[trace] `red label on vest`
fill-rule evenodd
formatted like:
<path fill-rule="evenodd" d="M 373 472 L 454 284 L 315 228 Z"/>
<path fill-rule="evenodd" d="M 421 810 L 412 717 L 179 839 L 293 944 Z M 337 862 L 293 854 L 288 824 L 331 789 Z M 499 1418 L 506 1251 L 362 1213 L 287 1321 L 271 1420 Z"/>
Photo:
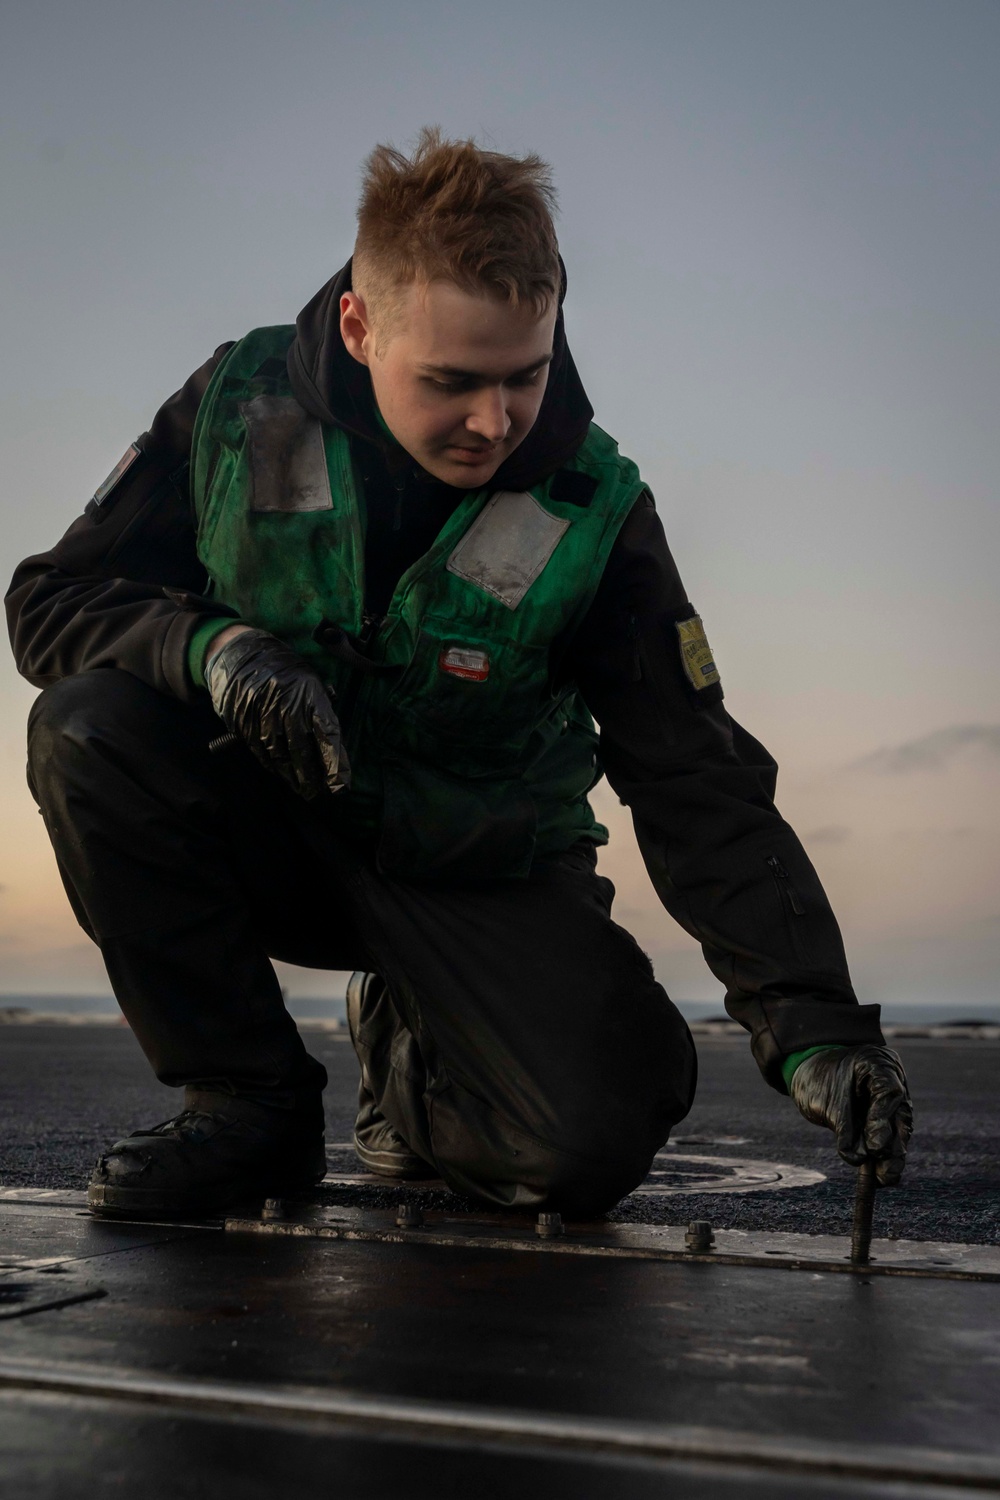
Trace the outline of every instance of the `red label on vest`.
<path fill-rule="evenodd" d="M 479 682 L 485 681 L 489 674 L 489 659 L 487 654 L 481 651 L 458 647 L 451 647 L 442 651 L 439 656 L 439 668 L 443 671 L 464 679 Z"/>

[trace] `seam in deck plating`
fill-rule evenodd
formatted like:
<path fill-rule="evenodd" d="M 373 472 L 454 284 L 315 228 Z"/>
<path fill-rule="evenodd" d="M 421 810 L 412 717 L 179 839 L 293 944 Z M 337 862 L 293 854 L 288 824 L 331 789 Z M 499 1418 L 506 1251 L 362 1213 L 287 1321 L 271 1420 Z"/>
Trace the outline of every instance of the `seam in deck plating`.
<path fill-rule="evenodd" d="M 993 1456 L 918 1449 L 763 1437 L 750 1433 L 682 1426 L 656 1426 L 596 1419 L 541 1415 L 515 1410 L 476 1408 L 404 1398 L 383 1398 L 314 1390 L 269 1390 L 229 1382 L 147 1375 L 139 1371 L 99 1372 L 0 1360 L 0 1393 L 34 1393 L 135 1402 L 173 1409 L 188 1408 L 191 1414 L 330 1421 L 342 1426 L 374 1428 L 418 1441 L 463 1440 L 470 1447 L 517 1443 L 550 1449 L 754 1467 L 767 1470 L 832 1475 L 877 1480 L 908 1480 L 995 1491 L 1000 1487 L 1000 1459 Z"/>
<path fill-rule="evenodd" d="M 853 1265 L 846 1254 L 841 1258 L 772 1245 L 762 1254 L 722 1245 L 704 1254 L 662 1244 L 603 1243 L 593 1237 L 577 1238 L 575 1232 L 550 1240 L 522 1234 L 481 1233 L 472 1218 L 473 1232 L 446 1230 L 431 1221 L 418 1230 L 293 1220 L 274 1221 L 234 1216 L 194 1222 L 172 1220 L 134 1221 L 126 1217 L 94 1221 L 108 1225 L 171 1229 L 181 1239 L 196 1233 L 234 1232 L 301 1237 L 347 1242 L 423 1245 L 442 1248 L 567 1254 L 666 1263 L 752 1267 L 764 1269 L 853 1275 L 858 1278 L 883 1277 L 990 1283 L 1000 1282 L 1000 1257 L 993 1256 L 991 1269 L 964 1266 L 953 1261 L 883 1260 Z M 86 1198 L 83 1193 L 68 1193 L 55 1202 L 45 1190 L 0 1189 L 0 1215 L 7 1209 L 77 1216 Z M 11 1269 L 26 1270 L 42 1264 L 71 1263 L 121 1252 L 104 1245 L 81 1255 L 65 1255 L 17 1265 Z M 938 1252 L 984 1248 L 941 1245 L 931 1241 L 922 1248 Z M 20 1201 L 12 1194 L 37 1193 Z M 723 1240 L 731 1232 L 720 1230 Z"/>
<path fill-rule="evenodd" d="M 784 1252 L 772 1257 L 719 1249 L 703 1253 L 660 1247 L 621 1244 L 613 1245 L 582 1241 L 566 1237 L 550 1240 L 536 1238 L 440 1231 L 429 1225 L 419 1229 L 363 1228 L 345 1224 L 313 1224 L 294 1221 L 271 1221 L 233 1217 L 225 1220 L 225 1232 L 370 1243 L 408 1244 L 443 1248 L 564 1254 L 667 1263 L 749 1267 L 764 1269 L 852 1275 L 856 1277 L 895 1277 L 984 1282 L 1000 1282 L 1000 1271 L 993 1271 L 884 1262 L 855 1264 L 845 1256 L 844 1261 Z"/>

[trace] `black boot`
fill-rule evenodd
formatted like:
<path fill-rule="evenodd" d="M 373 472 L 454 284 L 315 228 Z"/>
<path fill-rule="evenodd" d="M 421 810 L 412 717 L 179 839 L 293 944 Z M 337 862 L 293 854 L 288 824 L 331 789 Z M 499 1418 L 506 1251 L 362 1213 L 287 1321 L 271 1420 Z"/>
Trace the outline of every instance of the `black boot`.
<path fill-rule="evenodd" d="M 247 1197 L 276 1195 L 309 1188 L 322 1180 L 326 1172 L 322 1108 L 318 1103 L 307 1109 L 285 1111 L 223 1094 L 188 1090 L 187 1108 L 175 1118 L 120 1140 L 98 1159 L 87 1190 L 90 1210 L 97 1215 L 147 1219 L 216 1215 Z"/>
<path fill-rule="evenodd" d="M 369 1172 L 395 1180 L 429 1180 L 438 1177 L 438 1171 L 417 1155 L 384 1116 L 376 1100 L 365 1056 L 367 1049 L 362 1038 L 365 1011 L 371 1011 L 373 999 L 382 997 L 384 982 L 379 975 L 356 970 L 349 980 L 346 992 L 346 1006 L 349 1029 L 361 1069 L 357 1115 L 353 1135 L 354 1150 Z"/>

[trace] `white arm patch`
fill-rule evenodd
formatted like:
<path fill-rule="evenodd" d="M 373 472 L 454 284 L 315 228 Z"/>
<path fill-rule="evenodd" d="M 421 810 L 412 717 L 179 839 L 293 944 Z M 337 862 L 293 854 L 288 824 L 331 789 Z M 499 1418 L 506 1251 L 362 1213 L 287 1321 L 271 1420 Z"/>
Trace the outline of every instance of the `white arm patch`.
<path fill-rule="evenodd" d="M 447 564 L 447 570 L 483 589 L 512 610 L 516 609 L 532 584 L 545 567 L 570 523 L 547 512 L 530 493 L 501 491 L 494 495 L 452 552 Z"/>

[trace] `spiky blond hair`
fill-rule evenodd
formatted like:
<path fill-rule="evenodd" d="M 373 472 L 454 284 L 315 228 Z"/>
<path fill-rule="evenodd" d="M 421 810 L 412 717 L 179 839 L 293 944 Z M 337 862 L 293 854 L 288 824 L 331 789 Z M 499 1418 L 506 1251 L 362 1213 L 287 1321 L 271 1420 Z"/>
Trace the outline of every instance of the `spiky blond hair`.
<path fill-rule="evenodd" d="M 404 289 L 415 281 L 449 280 L 470 293 L 496 296 L 514 306 L 529 303 L 540 315 L 560 290 L 558 247 L 553 221 L 557 201 L 548 165 L 535 155 L 516 158 L 480 148 L 472 140 L 446 141 L 435 126 L 422 129 L 415 152 L 408 158 L 390 145 L 378 145 L 365 162 L 352 279 L 382 337 L 391 328 Z"/>

